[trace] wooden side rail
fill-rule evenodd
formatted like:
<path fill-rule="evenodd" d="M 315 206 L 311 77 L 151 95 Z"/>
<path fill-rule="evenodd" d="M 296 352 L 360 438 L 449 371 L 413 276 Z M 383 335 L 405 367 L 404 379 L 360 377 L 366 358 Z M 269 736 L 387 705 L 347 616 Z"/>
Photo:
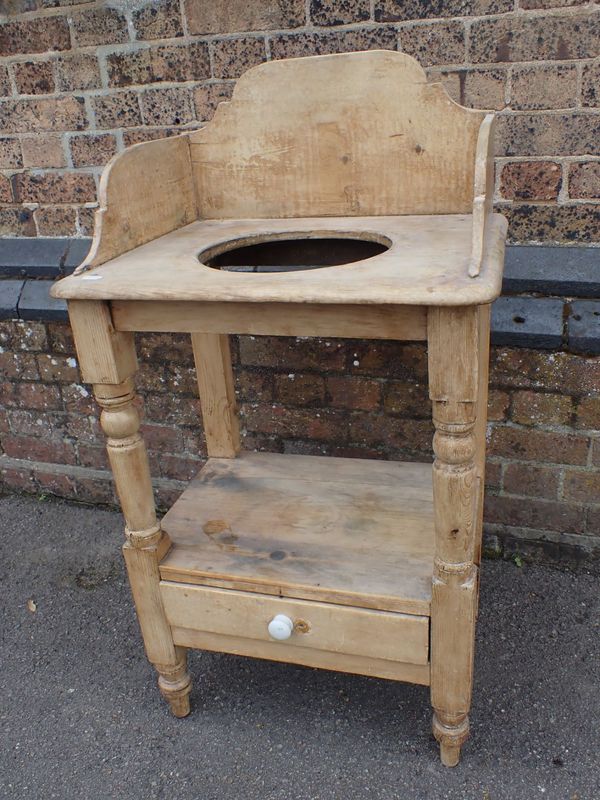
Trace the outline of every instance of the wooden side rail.
<path fill-rule="evenodd" d="M 188 135 L 167 138 L 133 145 L 111 159 L 102 173 L 98 196 L 99 207 L 95 215 L 95 228 L 90 252 L 75 274 L 98 266 L 122 254 L 192 222 L 197 218 L 195 194 L 192 178 Z"/>
<path fill-rule="evenodd" d="M 477 277 L 480 271 L 483 255 L 487 221 L 493 210 L 494 178 L 494 163 L 493 150 L 495 123 L 495 118 L 493 114 L 487 114 L 481 124 L 477 141 L 475 162 L 472 235 L 472 248 L 468 274 L 472 277 Z"/>

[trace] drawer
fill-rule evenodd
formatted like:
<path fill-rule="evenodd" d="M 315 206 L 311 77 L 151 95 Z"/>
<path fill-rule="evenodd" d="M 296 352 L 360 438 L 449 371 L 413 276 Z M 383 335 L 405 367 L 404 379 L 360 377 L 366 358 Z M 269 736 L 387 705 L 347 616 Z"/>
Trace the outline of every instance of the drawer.
<path fill-rule="evenodd" d="M 172 628 L 222 635 L 231 643 L 233 637 L 252 643 L 252 647 L 242 648 L 222 647 L 225 652 L 243 652 L 265 658 L 277 658 L 277 648 L 282 647 L 289 654 L 295 647 L 304 651 L 312 649 L 333 654 L 345 654 L 379 660 L 419 665 L 428 664 L 429 617 L 351 607 L 313 601 L 279 598 L 266 595 L 187 584 L 161 581 L 160 591 L 167 618 Z M 278 614 L 287 617 L 293 625 L 290 634 L 283 619 L 283 635 L 289 634 L 289 638 L 279 641 L 269 634 L 269 624 Z M 260 651 L 264 642 L 264 656 Z"/>

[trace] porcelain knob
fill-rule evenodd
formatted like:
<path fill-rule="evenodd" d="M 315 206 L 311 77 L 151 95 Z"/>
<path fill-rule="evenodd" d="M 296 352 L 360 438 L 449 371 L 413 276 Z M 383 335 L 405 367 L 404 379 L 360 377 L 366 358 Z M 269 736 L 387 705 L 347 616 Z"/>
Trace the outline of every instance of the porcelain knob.
<path fill-rule="evenodd" d="M 282 614 L 278 614 L 268 623 L 268 632 L 271 638 L 282 641 L 289 639 L 292 634 L 294 626 L 292 620 L 287 616 Z"/>

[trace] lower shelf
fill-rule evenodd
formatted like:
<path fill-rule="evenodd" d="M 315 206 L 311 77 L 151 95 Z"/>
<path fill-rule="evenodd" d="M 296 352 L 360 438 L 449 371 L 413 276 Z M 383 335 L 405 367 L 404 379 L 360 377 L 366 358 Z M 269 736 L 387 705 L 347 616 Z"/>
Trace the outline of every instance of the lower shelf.
<path fill-rule="evenodd" d="M 162 580 L 203 585 L 283 597 L 428 616 L 430 608 L 434 537 L 431 468 L 430 464 L 390 462 L 245 452 L 235 459 L 211 459 L 161 522 L 173 545 L 159 566 Z"/>

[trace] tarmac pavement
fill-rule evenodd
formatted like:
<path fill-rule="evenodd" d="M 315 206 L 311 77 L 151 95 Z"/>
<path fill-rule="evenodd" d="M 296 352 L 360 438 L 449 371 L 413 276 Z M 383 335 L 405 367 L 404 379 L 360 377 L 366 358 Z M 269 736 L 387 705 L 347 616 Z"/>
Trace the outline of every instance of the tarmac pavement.
<path fill-rule="evenodd" d="M 598 577 L 583 567 L 574 572 L 501 561 L 483 562 L 471 740 L 463 747 L 463 760 L 455 770 L 442 767 L 430 731 L 430 708 L 427 688 L 200 651 L 191 653 L 190 668 L 194 678 L 191 715 L 182 721 L 171 717 L 157 690 L 154 672 L 145 658 L 121 559 L 122 521 L 118 512 L 55 501 L 8 495 L 0 498 L 0 598 L 1 602 L 0 731 L 0 798 L 24 800 L 103 800 L 107 798 L 179 800 L 530 800 L 600 800 L 600 597 Z"/>

